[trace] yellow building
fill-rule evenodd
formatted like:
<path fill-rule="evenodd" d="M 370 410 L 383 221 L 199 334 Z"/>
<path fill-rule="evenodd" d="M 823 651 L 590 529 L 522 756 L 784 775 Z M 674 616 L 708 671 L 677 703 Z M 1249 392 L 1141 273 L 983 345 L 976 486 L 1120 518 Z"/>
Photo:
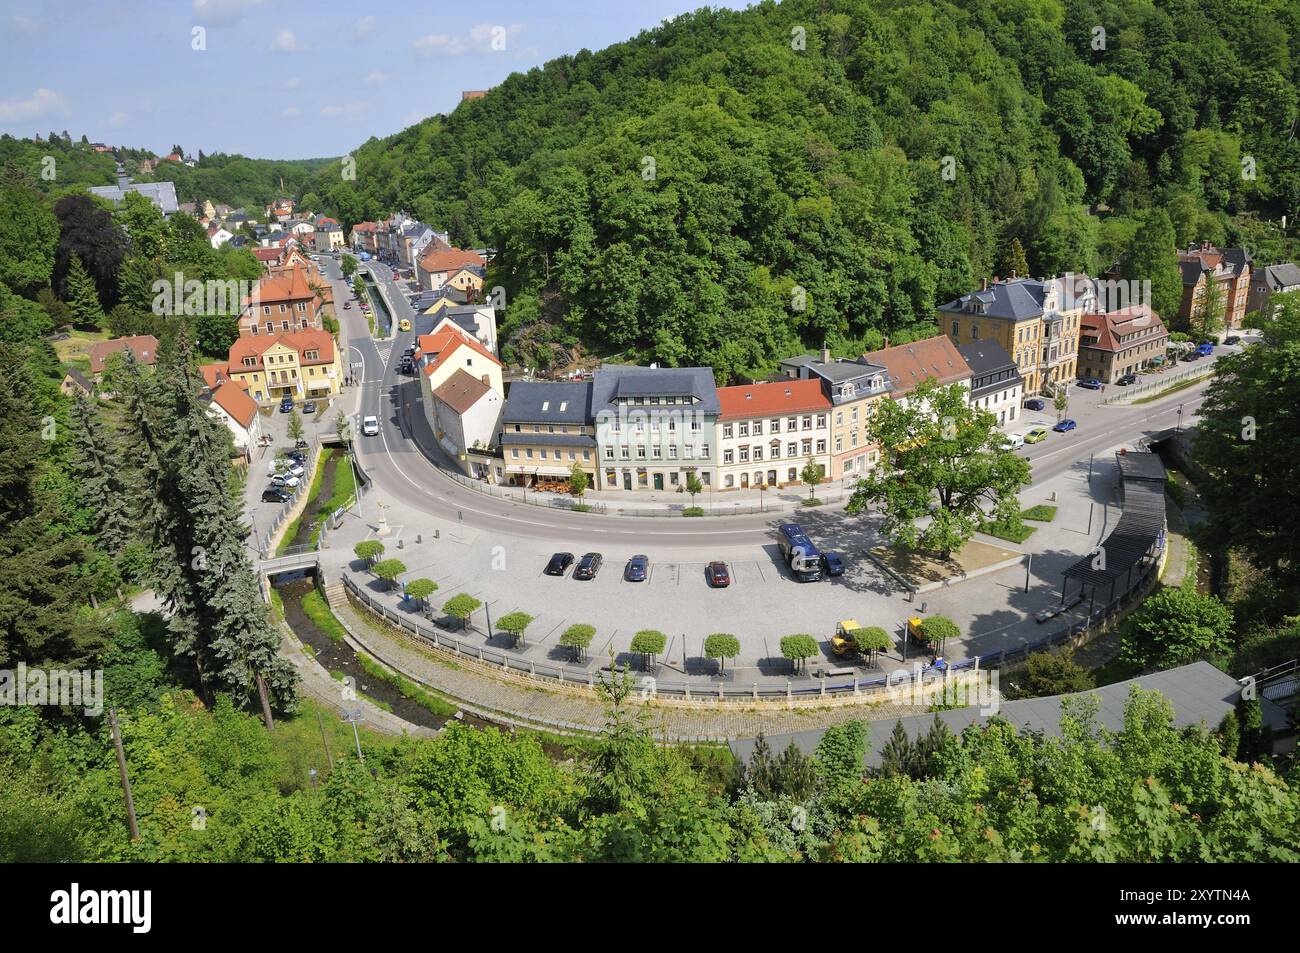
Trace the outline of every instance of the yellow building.
<path fill-rule="evenodd" d="M 959 345 L 987 339 L 996 340 L 1012 357 L 1023 380 L 1025 394 L 1050 393 L 1054 385 L 1069 385 L 1076 378 L 1081 316 L 1097 310 L 1094 283 L 1086 276 L 1068 274 L 1064 277 L 1045 280 L 1018 278 L 985 282 L 982 288 L 938 307 L 937 317 L 941 330 Z"/>
<path fill-rule="evenodd" d="M 308 329 L 275 335 L 242 335 L 231 347 L 228 366 L 228 377 L 242 385 L 258 403 L 275 402 L 287 396 L 296 400 L 335 395 L 341 391 L 343 373 L 339 352 L 331 335 L 324 330 Z"/>

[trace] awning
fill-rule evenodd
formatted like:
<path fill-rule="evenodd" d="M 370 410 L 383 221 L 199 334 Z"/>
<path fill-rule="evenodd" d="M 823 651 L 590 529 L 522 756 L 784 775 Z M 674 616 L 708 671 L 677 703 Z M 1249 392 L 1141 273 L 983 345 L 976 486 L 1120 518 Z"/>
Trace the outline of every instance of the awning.
<path fill-rule="evenodd" d="M 312 380 L 307 385 L 309 390 L 327 390 L 331 388 L 333 382 L 326 380 Z"/>

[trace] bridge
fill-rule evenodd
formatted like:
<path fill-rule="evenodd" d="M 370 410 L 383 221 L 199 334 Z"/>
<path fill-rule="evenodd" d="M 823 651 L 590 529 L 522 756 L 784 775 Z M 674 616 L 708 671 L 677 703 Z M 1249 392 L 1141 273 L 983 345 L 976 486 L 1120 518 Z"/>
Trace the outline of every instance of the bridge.
<path fill-rule="evenodd" d="M 270 577 L 284 573 L 318 568 L 319 559 L 319 551 L 317 547 L 312 545 L 291 547 L 285 552 L 276 556 L 263 559 L 258 562 L 258 572 L 264 576 Z"/>

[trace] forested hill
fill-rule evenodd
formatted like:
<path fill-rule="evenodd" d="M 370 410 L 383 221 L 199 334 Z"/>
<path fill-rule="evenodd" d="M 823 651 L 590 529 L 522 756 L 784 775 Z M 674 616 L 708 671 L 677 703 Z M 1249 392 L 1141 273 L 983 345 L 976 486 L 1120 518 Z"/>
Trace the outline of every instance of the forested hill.
<path fill-rule="evenodd" d="M 1092 270 L 1127 251 L 1144 222 L 1157 246 L 1203 239 L 1249 244 L 1261 255 L 1280 247 L 1268 221 L 1300 205 L 1300 138 L 1290 138 L 1297 113 L 1298 66 L 1288 38 L 1300 35 L 1300 7 L 1290 0 L 1249 0 L 1229 6 L 1207 0 L 967 0 L 789 0 L 734 12 L 703 9 L 597 53 L 583 51 L 509 78 L 486 97 L 359 149 L 356 183 L 322 172 L 312 187 L 347 223 L 403 207 L 469 245 L 488 244 L 500 250 L 494 279 L 509 290 L 507 331 L 520 358 L 548 338 L 675 364 L 708 362 L 725 374 L 765 369 L 777 355 L 824 341 L 843 349 L 919 332 L 932 323 L 934 304 L 971 288 L 979 278 L 1026 267 L 1034 274 Z"/>

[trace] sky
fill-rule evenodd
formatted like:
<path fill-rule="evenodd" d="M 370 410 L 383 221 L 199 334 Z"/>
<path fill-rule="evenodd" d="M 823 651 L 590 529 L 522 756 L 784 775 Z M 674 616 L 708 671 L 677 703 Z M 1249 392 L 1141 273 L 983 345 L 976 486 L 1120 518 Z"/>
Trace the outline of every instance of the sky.
<path fill-rule="evenodd" d="M 705 0 L 412 0 L 400 3 L 265 0 L 0 0 L 0 132 L 24 138 L 66 130 L 74 137 L 165 153 L 177 143 L 191 154 L 225 152 L 260 158 L 336 157 L 372 137 L 389 135 L 432 114 L 452 111 L 465 90 L 486 89 L 560 55 L 603 48 L 704 4 Z"/>

